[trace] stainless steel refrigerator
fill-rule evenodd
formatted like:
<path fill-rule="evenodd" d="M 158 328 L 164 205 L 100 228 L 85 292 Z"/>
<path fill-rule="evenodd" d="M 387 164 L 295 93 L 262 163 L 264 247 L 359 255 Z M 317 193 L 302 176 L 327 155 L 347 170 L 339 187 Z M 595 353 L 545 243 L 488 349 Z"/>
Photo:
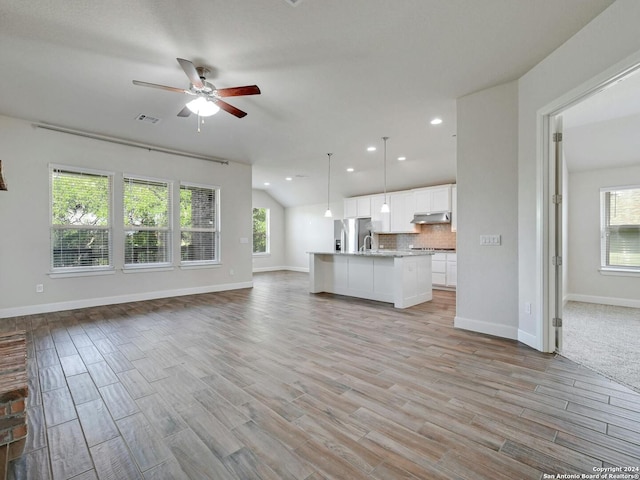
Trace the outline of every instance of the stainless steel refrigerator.
<path fill-rule="evenodd" d="M 364 240 L 367 235 L 371 235 L 371 218 L 349 218 L 351 219 L 337 220 L 334 221 L 334 247 L 336 252 L 352 253 L 358 251 L 364 244 Z M 370 249 L 370 244 L 367 245 Z"/>

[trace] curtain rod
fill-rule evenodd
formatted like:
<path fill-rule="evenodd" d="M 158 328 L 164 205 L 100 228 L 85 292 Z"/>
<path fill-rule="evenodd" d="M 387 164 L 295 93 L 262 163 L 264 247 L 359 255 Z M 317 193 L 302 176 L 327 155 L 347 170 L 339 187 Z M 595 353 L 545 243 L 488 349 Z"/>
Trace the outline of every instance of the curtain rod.
<path fill-rule="evenodd" d="M 225 165 L 229 164 L 229 160 L 224 160 L 214 157 L 205 156 L 182 151 L 169 149 L 118 138 L 93 133 L 84 131 L 67 128 L 45 123 L 33 123 L 34 127 L 78 136 L 122 145 L 144 149 L 146 150 L 176 155 L 191 158 L 216 162 Z"/>

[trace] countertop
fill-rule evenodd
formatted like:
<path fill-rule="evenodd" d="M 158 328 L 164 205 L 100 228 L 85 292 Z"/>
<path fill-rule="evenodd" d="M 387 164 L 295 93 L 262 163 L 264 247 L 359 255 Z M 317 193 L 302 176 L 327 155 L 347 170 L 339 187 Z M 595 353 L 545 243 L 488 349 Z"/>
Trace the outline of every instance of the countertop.
<path fill-rule="evenodd" d="M 387 257 L 404 257 L 415 256 L 434 255 L 434 251 L 421 250 L 411 251 L 389 250 L 381 249 L 383 250 L 368 250 L 360 252 L 306 252 L 310 254 L 327 255 L 339 255 L 364 256 Z"/>

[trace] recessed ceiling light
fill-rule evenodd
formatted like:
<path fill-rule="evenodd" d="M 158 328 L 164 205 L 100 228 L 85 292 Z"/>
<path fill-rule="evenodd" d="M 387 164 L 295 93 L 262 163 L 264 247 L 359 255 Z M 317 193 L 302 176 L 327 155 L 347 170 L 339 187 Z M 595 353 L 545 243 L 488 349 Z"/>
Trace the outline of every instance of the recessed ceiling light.
<path fill-rule="evenodd" d="M 406 157 L 405 156 L 401 156 L 396 159 L 399 161 L 405 161 L 406 159 Z"/>
<path fill-rule="evenodd" d="M 442 123 L 443 122 L 441 118 L 435 118 L 430 121 L 431 125 L 438 125 Z"/>
<path fill-rule="evenodd" d="M 374 146 L 369 146 L 367 149 L 367 151 L 371 152 L 376 151 L 376 147 Z"/>
<path fill-rule="evenodd" d="M 264 182 L 265 187 L 266 186 L 269 186 L 271 184 L 268 182 Z"/>
<path fill-rule="evenodd" d="M 287 181 L 291 181 L 294 179 L 291 177 L 286 177 L 285 180 Z"/>
<path fill-rule="evenodd" d="M 354 170 L 354 168 L 350 167 L 345 170 L 348 172 L 353 172 Z"/>

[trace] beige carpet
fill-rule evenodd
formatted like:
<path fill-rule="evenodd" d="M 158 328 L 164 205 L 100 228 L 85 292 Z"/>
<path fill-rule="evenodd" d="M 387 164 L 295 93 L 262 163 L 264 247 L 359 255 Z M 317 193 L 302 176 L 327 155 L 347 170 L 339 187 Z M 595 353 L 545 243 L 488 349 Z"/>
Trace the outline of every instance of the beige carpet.
<path fill-rule="evenodd" d="M 563 313 L 563 346 L 562 355 L 640 392 L 640 309 L 569 301 L 565 306 Z"/>

